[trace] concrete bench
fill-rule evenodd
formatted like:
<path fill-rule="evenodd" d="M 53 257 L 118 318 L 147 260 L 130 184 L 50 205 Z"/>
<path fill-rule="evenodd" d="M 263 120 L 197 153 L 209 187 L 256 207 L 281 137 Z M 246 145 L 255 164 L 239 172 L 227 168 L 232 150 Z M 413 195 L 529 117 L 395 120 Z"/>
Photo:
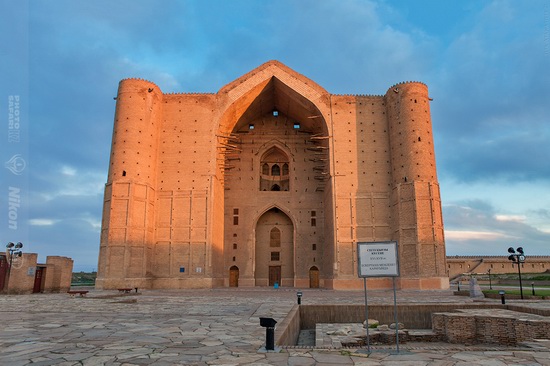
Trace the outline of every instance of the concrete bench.
<path fill-rule="evenodd" d="M 66 292 L 73 297 L 77 294 L 81 297 L 85 296 L 89 291 L 85 290 L 70 290 Z"/>

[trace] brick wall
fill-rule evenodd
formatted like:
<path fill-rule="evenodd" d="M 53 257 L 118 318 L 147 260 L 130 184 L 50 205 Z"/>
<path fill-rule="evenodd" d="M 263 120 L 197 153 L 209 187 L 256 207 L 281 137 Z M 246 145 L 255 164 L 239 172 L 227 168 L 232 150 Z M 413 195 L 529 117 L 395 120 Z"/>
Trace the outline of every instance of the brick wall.
<path fill-rule="evenodd" d="M 464 344 L 481 343 L 507 345 L 511 346 L 521 342 L 540 338 L 547 339 L 550 337 L 550 320 L 544 316 L 515 312 L 507 310 L 498 310 L 478 310 L 464 311 L 457 313 L 434 313 L 432 316 L 433 329 L 436 334 L 444 336 L 446 341 L 452 343 L 460 343 Z"/>

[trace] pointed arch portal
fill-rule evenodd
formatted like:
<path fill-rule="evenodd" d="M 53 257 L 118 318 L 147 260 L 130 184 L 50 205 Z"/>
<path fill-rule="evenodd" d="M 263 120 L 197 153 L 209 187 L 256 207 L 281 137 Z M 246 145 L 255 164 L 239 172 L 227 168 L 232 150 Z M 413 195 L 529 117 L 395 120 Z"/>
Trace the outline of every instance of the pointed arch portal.
<path fill-rule="evenodd" d="M 234 265 L 239 267 L 239 286 L 272 286 L 276 283 L 280 286 L 309 285 L 309 268 L 316 263 L 332 260 L 332 256 L 323 257 L 325 247 L 327 253 L 332 252 L 332 245 L 324 242 L 332 242 L 331 232 L 327 234 L 322 219 L 327 211 L 332 216 L 333 198 L 331 193 L 329 141 L 326 104 L 328 93 L 321 87 L 277 62 L 271 62 L 259 68 L 253 78 L 247 75 L 221 89 L 218 94 L 227 96 L 228 103 L 218 119 L 217 178 L 222 184 L 219 192 L 223 194 L 225 263 L 228 267 Z M 312 243 L 317 243 L 319 250 L 312 250 Z M 275 237 L 281 237 L 273 247 Z M 334 268 L 331 264 L 319 268 Z M 302 225 L 298 234 L 298 225 Z"/>
<path fill-rule="evenodd" d="M 256 286 L 274 286 L 276 282 L 280 286 L 294 286 L 294 226 L 291 219 L 283 212 L 277 208 L 272 208 L 260 216 L 256 224 L 255 233 L 255 282 Z"/>

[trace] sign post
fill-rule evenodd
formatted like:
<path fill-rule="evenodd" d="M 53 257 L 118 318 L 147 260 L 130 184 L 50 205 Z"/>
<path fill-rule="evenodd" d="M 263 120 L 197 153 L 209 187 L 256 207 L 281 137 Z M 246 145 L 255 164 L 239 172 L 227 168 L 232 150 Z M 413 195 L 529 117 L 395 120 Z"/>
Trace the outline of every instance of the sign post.
<path fill-rule="evenodd" d="M 396 344 L 397 352 L 399 352 L 399 343 L 398 336 L 399 326 L 397 314 L 396 295 L 395 277 L 399 277 L 398 248 L 397 241 L 387 241 L 383 242 L 357 242 L 358 268 L 358 273 L 359 277 L 364 279 L 365 304 L 367 343 L 367 352 L 370 353 L 370 345 L 368 319 L 367 289 L 366 282 L 366 278 L 371 277 L 393 277 L 394 307 L 394 312 L 396 336 Z"/>

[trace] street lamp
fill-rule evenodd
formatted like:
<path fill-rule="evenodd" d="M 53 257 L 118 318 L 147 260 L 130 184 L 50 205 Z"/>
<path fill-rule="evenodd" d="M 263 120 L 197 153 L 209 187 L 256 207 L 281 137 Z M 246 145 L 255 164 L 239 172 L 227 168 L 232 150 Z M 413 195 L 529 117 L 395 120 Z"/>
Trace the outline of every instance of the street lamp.
<path fill-rule="evenodd" d="M 523 294 L 522 284 L 521 273 L 521 264 L 525 262 L 525 258 L 524 251 L 522 247 L 518 247 L 515 251 L 513 247 L 508 248 L 508 250 L 510 254 L 508 258 L 508 259 L 514 263 L 517 263 L 518 267 L 518 274 L 519 278 L 520 288 L 521 299 L 524 299 Z"/>
<path fill-rule="evenodd" d="M 9 290 L 9 283 L 13 261 L 14 257 L 21 257 L 22 255 L 22 249 L 23 245 L 20 241 L 16 244 L 10 242 L 6 245 L 7 251 L 6 249 L 6 253 L 8 256 L 8 265 L 7 278 L 8 292 Z"/>
<path fill-rule="evenodd" d="M 489 267 L 488 272 L 490 286 L 490 290 L 492 290 L 491 274 L 491 270 Z"/>

